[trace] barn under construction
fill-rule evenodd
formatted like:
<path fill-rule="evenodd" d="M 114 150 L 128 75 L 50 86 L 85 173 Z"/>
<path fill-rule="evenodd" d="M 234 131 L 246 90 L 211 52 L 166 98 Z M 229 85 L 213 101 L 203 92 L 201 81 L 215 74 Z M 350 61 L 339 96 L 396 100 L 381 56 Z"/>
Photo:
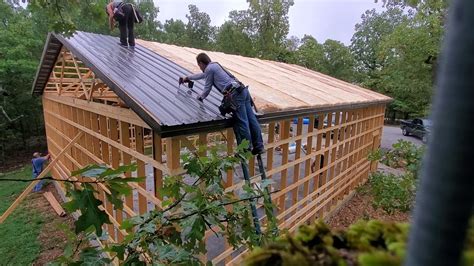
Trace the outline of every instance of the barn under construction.
<path fill-rule="evenodd" d="M 67 179 L 71 172 L 92 163 L 117 167 L 123 164 L 137 163 L 138 170 L 125 176 L 147 176 L 147 181 L 138 184 L 130 183 L 136 193 L 124 200 L 124 211 L 115 211 L 104 195 L 108 190 L 102 189 L 100 197 L 112 223 L 106 227 L 109 242 L 120 242 L 124 236 L 119 227 L 123 219 L 161 207 L 162 198 L 158 192 L 166 176 L 184 173 L 179 158 L 186 148 L 218 142 L 227 144 L 228 153 L 232 153 L 235 145 L 229 118 L 220 115 L 218 109 L 222 95 L 214 89 L 203 103 L 194 99 L 204 88 L 203 82 L 196 82 L 192 91 L 177 85 L 177 78 L 199 71 L 194 58 L 202 50 L 139 40 L 134 50 L 118 46 L 116 37 L 82 32 L 78 32 L 71 37 L 49 34 L 33 88 L 33 94 L 42 97 L 48 149 L 54 159 L 66 147 L 70 147 L 52 168 L 53 178 Z M 383 126 L 385 106 L 391 98 L 296 65 L 282 63 L 215 52 L 207 52 L 210 57 L 224 66 L 249 88 L 258 111 L 258 118 L 263 130 L 266 152 L 263 157 L 268 178 L 274 179 L 272 199 L 277 205 L 279 227 L 293 231 L 300 225 L 318 218 L 324 218 L 351 196 L 355 188 L 366 180 L 370 172 L 376 169 L 376 162 L 367 161 L 367 153 L 379 147 Z M 219 249 L 210 251 L 207 256 L 214 264 L 221 263 L 231 264 L 239 261 L 242 256 L 224 243 Z M 224 181 L 227 191 L 237 191 L 243 184 L 242 173 L 228 171 Z M 251 159 L 248 163 L 252 181 L 260 180 L 255 160 Z M 74 137 L 81 132 L 79 139 Z"/>

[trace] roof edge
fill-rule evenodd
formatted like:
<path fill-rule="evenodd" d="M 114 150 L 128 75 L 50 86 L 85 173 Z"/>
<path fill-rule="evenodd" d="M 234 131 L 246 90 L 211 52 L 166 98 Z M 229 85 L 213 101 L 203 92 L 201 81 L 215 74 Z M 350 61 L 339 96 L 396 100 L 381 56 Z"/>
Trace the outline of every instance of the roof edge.
<path fill-rule="evenodd" d="M 390 98 L 390 99 L 368 102 L 348 104 L 331 106 L 319 107 L 306 108 L 294 110 L 282 111 L 259 115 L 257 115 L 259 123 L 267 123 L 280 120 L 292 118 L 296 116 L 307 115 L 313 114 L 319 112 L 331 112 L 341 110 L 350 110 L 377 105 L 388 104 L 394 100 Z M 161 137 L 171 137 L 198 133 L 215 131 L 231 127 L 232 123 L 231 119 L 227 119 L 223 120 L 219 120 L 201 123 L 187 124 L 172 126 L 162 126 Z"/>
<path fill-rule="evenodd" d="M 40 95 L 42 94 L 47 83 L 46 81 L 42 86 L 41 90 L 34 90 L 37 86 L 41 71 L 43 68 L 45 61 L 45 60 L 49 45 L 51 44 L 53 40 L 57 40 L 61 45 L 57 51 L 54 56 L 54 61 L 55 63 L 62 47 L 62 43 L 50 32 L 49 32 L 45 43 L 41 57 L 41 59 L 38 67 L 32 87 L 31 94 L 34 95 Z M 48 80 L 51 73 L 54 68 L 54 62 L 48 70 L 47 68 L 47 73 L 46 77 Z"/>

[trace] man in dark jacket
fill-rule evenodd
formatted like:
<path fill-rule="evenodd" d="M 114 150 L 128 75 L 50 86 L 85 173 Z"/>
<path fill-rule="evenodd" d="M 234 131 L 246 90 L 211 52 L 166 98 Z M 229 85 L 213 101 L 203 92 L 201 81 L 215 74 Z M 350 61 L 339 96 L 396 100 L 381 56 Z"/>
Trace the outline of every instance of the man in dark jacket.
<path fill-rule="evenodd" d="M 135 45 L 134 28 L 135 18 L 135 13 L 133 5 L 129 3 L 125 3 L 120 0 L 113 0 L 106 6 L 106 10 L 109 17 L 109 22 L 110 30 L 112 31 L 114 27 L 114 20 L 118 21 L 120 33 L 120 44 L 125 47 L 129 46 L 134 49 Z M 128 41 L 126 40 L 128 36 Z"/>

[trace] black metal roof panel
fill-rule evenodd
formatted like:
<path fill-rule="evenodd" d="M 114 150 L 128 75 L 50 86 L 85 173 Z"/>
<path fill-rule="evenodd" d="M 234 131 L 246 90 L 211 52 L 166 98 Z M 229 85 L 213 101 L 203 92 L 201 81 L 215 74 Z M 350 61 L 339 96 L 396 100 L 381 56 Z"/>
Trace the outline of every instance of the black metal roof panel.
<path fill-rule="evenodd" d="M 155 130 L 165 131 L 171 127 L 201 123 L 205 123 L 201 126 L 211 125 L 226 118 L 219 114 L 218 109 L 221 97 L 217 90 L 213 90 L 203 103 L 195 99 L 203 90 L 204 83 L 200 82 L 195 83 L 192 93 L 188 93 L 188 89 L 184 86 L 178 87 L 178 77 L 191 74 L 189 71 L 165 58 L 139 45 L 133 49 L 120 46 L 118 38 L 104 35 L 82 32 L 77 32 L 71 37 L 64 37 L 60 35 L 52 35 L 88 67 L 116 93 L 134 111 Z M 40 92 L 39 88 L 44 84 L 36 83 L 34 93 Z M 40 69 L 51 67 L 53 63 L 42 64 Z M 52 44 L 48 43 L 48 47 Z"/>

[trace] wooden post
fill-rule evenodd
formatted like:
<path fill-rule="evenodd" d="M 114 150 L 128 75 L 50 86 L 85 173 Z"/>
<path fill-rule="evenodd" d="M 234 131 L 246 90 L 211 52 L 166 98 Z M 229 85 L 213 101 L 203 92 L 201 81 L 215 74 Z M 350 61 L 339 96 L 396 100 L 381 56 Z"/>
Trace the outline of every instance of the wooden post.
<path fill-rule="evenodd" d="M 162 164 L 162 141 L 161 137 L 158 133 L 154 132 L 153 133 L 153 159 L 158 162 Z M 158 191 L 163 187 L 163 175 L 162 171 L 156 168 L 152 168 L 154 169 L 154 187 L 155 191 L 154 192 L 155 196 L 161 200 L 163 199 L 162 195 L 160 195 Z"/>
<path fill-rule="evenodd" d="M 172 176 L 174 174 L 176 169 L 177 170 L 180 166 L 180 142 L 178 138 L 176 137 L 171 137 L 166 139 L 166 145 L 167 165 L 169 170 Z"/>
<path fill-rule="evenodd" d="M 300 165 L 298 162 L 294 167 L 293 177 L 292 184 L 296 183 L 299 179 L 300 173 Z M 297 139 L 296 142 L 295 157 L 295 161 L 299 159 L 301 156 L 301 143 L 302 143 L 301 139 Z M 297 121 L 297 125 L 296 136 L 300 136 L 302 135 L 303 123 L 304 122 L 303 117 L 299 117 Z M 291 205 L 293 205 L 297 203 L 298 199 L 298 194 L 299 186 L 296 186 L 292 191 L 292 198 Z M 296 210 L 292 213 L 293 216 Z"/>
<path fill-rule="evenodd" d="M 312 153 L 313 141 L 313 137 L 308 135 L 306 145 L 306 154 L 309 155 Z M 309 119 L 308 128 L 307 133 L 309 134 L 313 133 L 314 129 L 314 124 L 315 116 L 310 114 Z M 311 157 L 305 161 L 305 169 L 304 176 L 305 178 L 309 176 L 311 172 Z M 303 193 L 303 197 L 304 199 L 308 196 L 309 192 L 309 180 L 304 183 Z M 302 207 L 304 208 L 307 205 L 306 200 Z"/>
<path fill-rule="evenodd" d="M 227 140 L 227 155 L 231 155 L 233 154 L 234 136 L 233 130 L 230 128 L 226 130 Z M 225 186 L 226 188 L 232 186 L 234 174 L 232 169 L 228 169 L 230 170 L 227 170 L 226 180 L 226 184 Z"/>
<path fill-rule="evenodd" d="M 274 148 L 272 147 L 267 149 L 267 171 L 270 171 L 272 168 L 273 170 L 273 164 Z M 270 144 L 274 142 L 275 134 L 275 124 L 274 122 L 270 122 L 268 128 L 268 144 Z M 267 178 L 270 179 L 272 175 L 268 175 Z"/>
<path fill-rule="evenodd" d="M 289 138 L 290 124 L 290 120 L 286 120 L 281 123 L 281 140 L 285 140 Z M 289 143 L 287 143 L 282 145 L 282 165 L 284 165 L 288 163 L 289 150 Z M 281 171 L 280 190 L 284 191 L 286 190 L 287 182 L 287 168 L 285 168 L 285 169 Z M 281 197 L 280 195 L 279 204 L 279 211 L 284 211 L 286 207 L 286 194 L 288 193 L 284 192 Z"/>
<path fill-rule="evenodd" d="M 140 154 L 144 154 L 144 135 L 143 128 L 139 126 L 135 126 L 135 135 L 136 151 L 140 153 Z M 147 210 L 147 203 L 146 199 L 143 195 L 139 194 L 138 198 L 139 212 L 140 214 L 144 214 Z M 144 162 L 138 159 L 137 160 L 137 177 L 146 177 L 145 164 Z M 141 182 L 140 181 L 139 186 L 146 190 L 146 180 L 145 182 Z"/>
<path fill-rule="evenodd" d="M 120 122 L 120 143 L 126 147 L 130 148 L 130 124 L 125 122 Z M 122 151 L 122 164 L 127 165 L 131 164 L 131 156 L 126 152 Z M 125 203 L 125 204 L 132 209 L 133 209 L 133 195 L 126 196 Z M 131 172 L 126 172 L 124 177 L 131 177 Z"/>
<path fill-rule="evenodd" d="M 109 138 L 114 141 L 119 141 L 118 121 L 115 119 L 109 119 L 110 127 L 109 134 Z M 120 155 L 119 150 L 115 147 L 111 147 L 111 164 L 113 169 L 117 169 L 120 165 Z M 115 210 L 115 214 L 114 216 L 114 211 L 111 204 L 108 204 L 108 207 L 107 212 L 111 215 L 113 215 L 116 220 L 119 224 L 121 224 L 123 220 L 123 211 L 121 210 Z M 117 237 L 112 237 L 114 240 L 119 242 L 123 241 L 124 234 L 123 236 L 120 231 L 121 230 L 117 230 Z"/>

